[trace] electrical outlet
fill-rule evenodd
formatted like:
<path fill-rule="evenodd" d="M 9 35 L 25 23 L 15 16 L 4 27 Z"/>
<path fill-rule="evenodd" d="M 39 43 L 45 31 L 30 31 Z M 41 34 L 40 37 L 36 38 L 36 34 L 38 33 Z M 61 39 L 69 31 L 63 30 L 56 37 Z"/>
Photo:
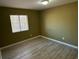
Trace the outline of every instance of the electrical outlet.
<path fill-rule="evenodd" d="M 64 40 L 64 37 L 61 38 Z"/>
<path fill-rule="evenodd" d="M 29 36 L 34 36 L 32 34 Z"/>

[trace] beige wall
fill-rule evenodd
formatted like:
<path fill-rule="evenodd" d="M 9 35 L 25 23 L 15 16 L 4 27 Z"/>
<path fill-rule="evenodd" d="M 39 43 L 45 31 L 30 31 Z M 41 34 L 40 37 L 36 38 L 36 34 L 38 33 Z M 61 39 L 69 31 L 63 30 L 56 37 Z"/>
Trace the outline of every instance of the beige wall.
<path fill-rule="evenodd" d="M 39 28 L 40 30 L 39 25 L 40 27 L 39 22 L 39 17 L 40 19 L 39 15 L 39 11 L 35 10 L 22 9 L 12 8 L 0 7 L 0 47 L 6 46 L 7 45 L 12 44 L 19 41 L 23 41 L 25 39 L 36 36 L 40 34 L 40 31 Z M 9 14 L 10 15 L 28 15 L 29 27 L 30 29 L 27 31 L 20 32 L 16 33 L 12 33 L 11 25 L 10 20 Z M 31 35 L 32 35 L 32 36 L 31 37 Z"/>
<path fill-rule="evenodd" d="M 78 43 L 77 44 L 78 38 L 77 39 L 78 35 L 77 37 L 78 33 L 77 29 L 79 28 L 77 28 L 78 22 L 77 24 L 78 20 L 78 19 L 77 15 L 78 17 L 77 12 L 78 14 L 77 6 L 77 2 L 76 2 L 74 3 L 73 3 L 65 5 L 52 8 L 45 10 L 44 9 L 41 13 L 42 19 L 41 20 L 42 24 L 42 28 L 41 32 L 42 30 L 42 35 L 47 36 L 51 38 L 55 38 L 54 39 L 66 42 L 70 44 L 77 45 Z M 62 40 L 62 38 L 63 37 L 66 39 Z"/>
<path fill-rule="evenodd" d="M 78 16 L 77 13 L 78 13 L 77 8 L 77 2 L 75 3 L 69 4 L 53 8 L 48 9 L 46 10 L 40 11 L 34 10 L 20 9 L 12 8 L 0 7 L 0 47 L 6 46 L 7 45 L 12 44 L 16 42 L 21 41 L 28 38 L 36 36 L 40 34 L 45 35 L 43 36 L 48 36 L 48 37 L 56 39 L 61 41 L 68 42 L 66 43 L 77 45 L 78 38 L 77 37 L 77 31 L 78 33 L 77 28 L 77 19 L 78 21 L 77 16 Z M 9 15 L 18 15 L 16 14 L 24 15 L 28 15 L 29 19 L 29 26 L 30 30 L 28 31 L 19 32 L 14 34 L 15 33 L 12 33 L 10 21 L 10 19 Z M 62 37 L 66 38 L 64 39 L 66 40 L 62 40 Z M 32 34 L 34 36 L 29 36 Z"/>

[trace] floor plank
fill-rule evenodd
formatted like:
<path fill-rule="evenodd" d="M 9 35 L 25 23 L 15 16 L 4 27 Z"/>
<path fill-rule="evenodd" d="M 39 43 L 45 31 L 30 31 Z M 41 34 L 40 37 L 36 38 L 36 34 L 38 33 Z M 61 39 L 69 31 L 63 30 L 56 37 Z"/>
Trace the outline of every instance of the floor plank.
<path fill-rule="evenodd" d="M 3 59 L 77 59 L 78 51 L 76 49 L 68 47 L 69 46 L 62 45 L 58 43 L 48 40 L 44 38 L 38 37 L 40 38 L 38 38 L 31 40 L 25 42 L 11 47 L 7 48 L 2 50 L 2 55 Z"/>

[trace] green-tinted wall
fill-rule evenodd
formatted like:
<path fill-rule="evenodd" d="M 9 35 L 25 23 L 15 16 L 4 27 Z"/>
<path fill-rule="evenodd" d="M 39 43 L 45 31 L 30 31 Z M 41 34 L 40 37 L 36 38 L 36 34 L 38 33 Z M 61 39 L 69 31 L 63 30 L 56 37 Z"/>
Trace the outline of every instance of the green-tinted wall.
<path fill-rule="evenodd" d="M 0 7 L 0 25 L 1 23 L 0 28 L 0 32 L 1 30 L 0 34 L 0 38 L 1 36 L 0 41 L 0 47 L 6 46 L 7 45 L 12 44 L 16 42 L 21 41 L 28 38 L 36 36 L 40 34 L 39 25 L 40 27 L 39 22 L 39 11 L 33 10 L 22 9 L 8 8 L 4 7 Z M 29 24 L 29 29 L 30 27 L 29 31 L 25 31 L 16 33 L 12 33 L 11 26 L 10 19 L 9 15 L 28 15 L 29 20 L 28 18 Z M 32 36 L 31 37 L 31 35 L 32 35 Z"/>
<path fill-rule="evenodd" d="M 45 10 L 44 9 L 41 13 L 42 17 L 41 21 L 42 23 L 41 27 L 42 25 L 42 35 L 52 38 L 58 40 L 66 42 L 70 44 L 77 45 L 78 43 L 77 44 L 78 38 L 78 30 L 77 32 L 78 26 L 77 28 L 78 22 L 78 14 L 77 16 L 78 11 L 77 6 L 77 2 L 76 2 L 74 3 L 73 3 L 65 5 L 52 8 Z M 61 38 L 64 37 L 64 40 Z"/>

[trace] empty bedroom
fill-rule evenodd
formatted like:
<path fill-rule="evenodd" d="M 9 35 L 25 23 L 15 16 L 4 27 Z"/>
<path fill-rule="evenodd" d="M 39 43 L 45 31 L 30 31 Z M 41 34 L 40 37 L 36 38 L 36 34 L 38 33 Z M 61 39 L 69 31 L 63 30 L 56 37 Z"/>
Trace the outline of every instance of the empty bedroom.
<path fill-rule="evenodd" d="M 0 59 L 78 59 L 78 0 L 0 0 Z"/>

